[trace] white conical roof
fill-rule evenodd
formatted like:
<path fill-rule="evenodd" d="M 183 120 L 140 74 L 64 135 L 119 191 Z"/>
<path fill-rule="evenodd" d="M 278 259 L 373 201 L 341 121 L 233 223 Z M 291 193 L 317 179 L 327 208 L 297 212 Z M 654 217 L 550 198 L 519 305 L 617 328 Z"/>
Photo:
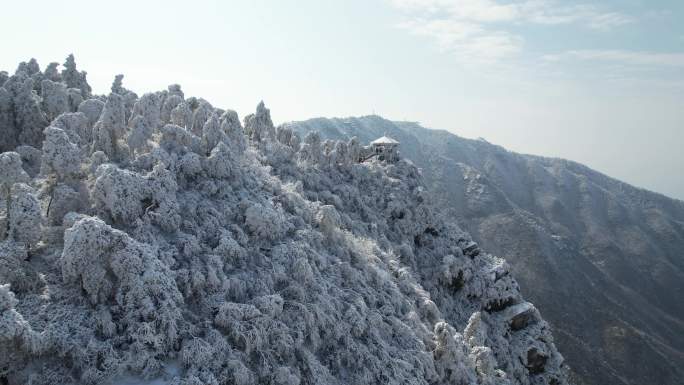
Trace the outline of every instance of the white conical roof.
<path fill-rule="evenodd" d="M 387 136 L 383 136 L 371 142 L 372 146 L 374 144 L 399 144 L 399 142 L 394 139 Z"/>

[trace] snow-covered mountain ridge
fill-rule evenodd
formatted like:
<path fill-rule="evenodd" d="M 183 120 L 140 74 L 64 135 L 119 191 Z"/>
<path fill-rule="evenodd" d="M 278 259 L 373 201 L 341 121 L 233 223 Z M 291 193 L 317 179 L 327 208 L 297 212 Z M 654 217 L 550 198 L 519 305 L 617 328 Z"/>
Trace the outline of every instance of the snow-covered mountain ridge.
<path fill-rule="evenodd" d="M 505 261 L 472 247 L 469 236 L 452 221 L 447 221 L 430 200 L 418 169 L 409 161 L 358 163 L 359 141 L 322 141 L 318 134 L 309 134 L 303 139 L 286 127 L 275 128 L 263 103 L 241 123 L 234 111 L 215 108 L 203 99 L 185 97 L 179 85 L 139 96 L 122 87 L 122 77 L 117 77 L 108 96 L 94 95 L 71 56 L 61 72 L 51 63 L 43 73 L 34 60 L 21 64 L 14 75 L 0 74 L 0 367 L 0 384 L 97 384 L 142 382 L 182 384 L 567 384 L 562 356 L 557 352 L 548 326 L 534 306 L 523 299 Z"/>
<path fill-rule="evenodd" d="M 319 118 L 284 125 L 303 134 L 317 129 L 324 138 L 339 139 L 356 136 L 363 142 L 387 134 L 401 142 L 401 153 L 421 168 L 424 179 L 436 202 L 486 249 L 505 258 L 509 262 L 525 296 L 537 305 L 553 328 L 557 343 L 573 372 L 572 381 L 578 384 L 681 384 L 684 373 L 684 269 L 684 202 L 631 186 L 571 161 L 513 153 L 483 140 L 464 139 L 446 131 L 426 129 L 415 123 L 389 121 L 376 116 L 357 118 L 329 119 Z M 646 152 L 634 156 L 649 156 Z"/>

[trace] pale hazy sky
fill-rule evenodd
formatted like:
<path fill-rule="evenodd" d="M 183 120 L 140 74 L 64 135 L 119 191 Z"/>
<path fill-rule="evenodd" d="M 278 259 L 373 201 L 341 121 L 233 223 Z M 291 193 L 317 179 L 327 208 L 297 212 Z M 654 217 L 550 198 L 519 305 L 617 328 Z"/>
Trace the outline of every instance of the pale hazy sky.
<path fill-rule="evenodd" d="M 236 109 L 242 118 L 263 98 L 277 122 L 317 117 L 354 116 L 376 113 L 390 119 L 418 121 L 428 127 L 446 129 L 464 137 L 481 137 L 515 151 L 572 159 L 640 187 L 684 199 L 684 1 L 680 0 L 507 0 L 446 0 L 152 1 L 7 1 L 3 2 L 0 29 L 0 69 L 13 72 L 19 62 L 35 56 L 43 68 L 49 61 L 61 61 L 73 51 L 79 67 L 88 71 L 88 79 L 97 94 L 107 92 L 115 74 L 125 73 L 124 86 L 141 94 L 178 81 L 188 95 L 204 97 L 218 107 Z"/>

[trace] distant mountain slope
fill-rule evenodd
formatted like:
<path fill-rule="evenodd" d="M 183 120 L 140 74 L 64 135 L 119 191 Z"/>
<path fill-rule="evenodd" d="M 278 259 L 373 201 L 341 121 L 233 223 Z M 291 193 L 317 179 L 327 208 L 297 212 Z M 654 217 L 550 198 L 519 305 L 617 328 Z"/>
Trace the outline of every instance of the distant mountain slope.
<path fill-rule="evenodd" d="M 482 140 L 468 140 L 444 131 L 427 129 L 411 122 L 392 122 L 376 116 L 328 120 L 320 118 L 285 125 L 303 134 L 316 129 L 326 138 L 339 139 L 357 136 L 362 144 L 386 134 L 400 141 L 402 154 L 421 168 L 426 183 L 449 212 L 484 248 L 504 257 L 510 262 L 525 294 L 531 298 L 554 327 L 558 345 L 574 372 L 574 381 L 579 384 L 680 384 L 684 375 L 684 228 L 684 202 L 634 187 L 601 174 L 575 162 L 514 153 Z"/>

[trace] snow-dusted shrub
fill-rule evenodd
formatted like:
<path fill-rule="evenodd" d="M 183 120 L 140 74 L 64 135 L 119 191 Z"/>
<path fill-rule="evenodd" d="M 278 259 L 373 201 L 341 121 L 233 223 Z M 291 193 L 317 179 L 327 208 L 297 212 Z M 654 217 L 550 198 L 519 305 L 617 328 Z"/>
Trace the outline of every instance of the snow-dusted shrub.
<path fill-rule="evenodd" d="M 194 177 L 202 172 L 202 161 L 201 156 L 197 154 L 192 152 L 188 152 L 182 156 L 182 158 L 178 161 L 177 166 L 180 172 L 181 176 L 186 178 L 190 178 Z"/>
<path fill-rule="evenodd" d="M 213 250 L 213 252 L 225 258 L 228 263 L 239 266 L 243 264 L 246 256 L 246 252 L 244 248 L 237 242 L 229 232 L 223 231 L 219 239 L 219 243 Z"/>
<path fill-rule="evenodd" d="M 9 227 L 9 237 L 28 246 L 33 246 L 40 240 L 42 219 L 40 204 L 33 189 L 28 185 L 21 183 L 16 183 L 12 186 L 8 205 Z"/>
<path fill-rule="evenodd" d="M 160 113 L 160 117 L 161 121 L 165 124 L 171 123 L 171 113 L 177 106 L 183 102 L 183 98 L 181 96 L 174 94 L 169 94 L 164 101 Z"/>
<path fill-rule="evenodd" d="M 482 320 L 483 316 L 482 312 L 477 312 L 473 313 L 469 319 L 463 334 L 464 339 L 467 344 L 472 347 L 481 346 L 485 345 L 487 336 L 487 324 Z"/>
<path fill-rule="evenodd" d="M 359 161 L 361 152 L 361 146 L 357 137 L 352 137 L 349 141 L 347 145 L 347 149 L 349 158 L 352 163 L 357 162 Z"/>
<path fill-rule="evenodd" d="M 174 231 L 179 227 L 181 219 L 179 213 L 179 206 L 177 201 L 176 192 L 178 188 L 175 175 L 161 164 L 157 164 L 150 173 L 146 176 L 147 188 L 152 204 L 146 208 L 148 214 L 157 225 L 167 231 Z"/>
<path fill-rule="evenodd" d="M 16 131 L 14 121 L 12 97 L 8 90 L 2 87 L 2 79 L 0 79 L 0 137 L 4 139 L 0 141 L 0 152 L 13 150 L 17 145 L 18 134 Z"/>
<path fill-rule="evenodd" d="M 10 284 L 0 284 L 0 314 L 6 310 L 10 310 L 14 308 L 18 302 L 14 294 L 10 289 Z"/>
<path fill-rule="evenodd" d="M 227 137 L 223 130 L 221 129 L 220 124 L 218 117 L 213 113 L 208 119 L 204 125 L 202 130 L 201 137 L 201 142 L 202 154 L 209 155 L 219 142 L 227 142 Z"/>
<path fill-rule="evenodd" d="M 9 90 L 13 95 L 14 122 L 18 135 L 18 143 L 39 147 L 43 139 L 42 131 L 48 122 L 40 106 L 40 99 L 33 90 L 34 82 L 31 78 L 25 78 L 15 75 L 16 81 Z"/>
<path fill-rule="evenodd" d="M 59 180 L 74 178 L 80 170 L 81 161 L 80 157 L 80 153 L 77 145 L 71 142 L 66 132 L 59 128 L 50 126 L 45 129 L 45 139 L 43 146 L 42 168 L 44 173 L 49 174 L 54 173 Z"/>
<path fill-rule="evenodd" d="M 147 93 L 135 102 L 133 109 L 133 116 L 141 116 L 145 125 L 150 132 L 157 130 L 161 123 L 161 101 L 159 97 L 156 93 Z"/>
<path fill-rule="evenodd" d="M 83 207 L 82 200 L 82 196 L 75 190 L 71 187 L 60 182 L 53 190 L 50 199 L 46 215 L 50 224 L 57 225 L 62 225 L 62 220 L 67 213 L 79 211 Z"/>
<path fill-rule="evenodd" d="M 172 84 L 167 87 L 169 95 L 170 96 L 178 96 L 182 99 L 184 98 L 184 94 L 179 84 Z"/>
<path fill-rule="evenodd" d="M 200 136 L 202 135 L 202 131 L 205 124 L 210 117 L 210 116 L 214 115 L 214 109 L 209 102 L 202 99 L 198 100 L 198 106 L 194 109 L 192 117 L 192 121 L 191 130 L 195 135 Z"/>
<path fill-rule="evenodd" d="M 20 156 L 17 152 L 5 152 L 0 154 L 0 186 L 2 186 L 4 191 L 2 193 L 5 195 L 9 194 L 10 189 L 14 183 L 22 183 L 27 182 L 30 180 L 29 176 L 22 167 L 22 160 Z"/>
<path fill-rule="evenodd" d="M 341 141 L 336 141 L 333 151 L 335 155 L 332 158 L 335 160 L 332 166 L 339 164 L 345 166 L 349 166 L 352 162 L 352 161 L 349 155 L 348 148 L 346 143 Z"/>
<path fill-rule="evenodd" d="M 253 140 L 257 142 L 267 138 L 271 139 L 275 139 L 275 129 L 272 122 L 270 114 L 270 110 L 266 108 L 262 100 L 257 106 L 256 113 L 246 116 L 244 120 L 244 129 L 247 135 Z"/>
<path fill-rule="evenodd" d="M 69 88 L 65 91 L 67 92 L 68 110 L 70 112 L 77 112 L 80 105 L 84 100 L 80 89 L 74 88 Z"/>
<path fill-rule="evenodd" d="M 193 122 L 193 113 L 189 106 L 187 102 L 182 102 L 171 110 L 170 117 L 170 123 L 174 125 L 182 127 L 186 129 L 191 129 Z"/>
<path fill-rule="evenodd" d="M 62 81 L 66 84 L 67 88 L 77 88 L 81 90 L 81 93 L 84 98 L 89 98 L 91 94 L 91 88 L 87 82 L 86 78 L 87 74 L 85 71 L 79 72 L 76 67 L 76 63 L 73 54 L 70 54 L 63 65 L 64 67 L 61 74 Z"/>
<path fill-rule="evenodd" d="M 14 309 L 18 302 L 14 294 L 10 289 L 10 284 L 0 285 L 0 347 L 11 345 L 16 348 L 22 335 L 29 327 L 23 317 Z M 0 359 L 0 363 L 7 365 L 4 357 Z"/>
<path fill-rule="evenodd" d="M 196 366 L 201 368 L 209 365 L 213 359 L 214 350 L 211 345 L 203 339 L 195 337 L 183 341 L 180 353 L 180 359 L 185 367 Z"/>
<path fill-rule="evenodd" d="M 56 82 L 61 82 L 62 80 L 61 75 L 58 69 L 60 63 L 56 62 L 50 62 L 46 68 L 45 67 L 44 74 L 45 78 L 51 81 Z"/>
<path fill-rule="evenodd" d="M 61 114 L 69 111 L 69 101 L 66 86 L 62 83 L 52 82 L 54 81 L 44 79 L 41 84 L 42 109 L 46 115 L 47 119 L 51 121 Z"/>
<path fill-rule="evenodd" d="M 476 372 L 482 379 L 483 377 L 482 383 L 487 384 L 492 384 L 502 382 L 500 378 L 495 383 L 495 378 L 491 377 L 502 377 L 505 379 L 505 375 L 502 371 L 496 370 L 497 363 L 491 348 L 483 346 L 478 346 L 473 348 L 470 354 L 471 359 L 474 360 Z"/>
<path fill-rule="evenodd" d="M 434 351 L 435 360 L 441 365 L 437 365 L 441 377 L 449 383 L 467 385 L 478 382 L 472 372 L 466 367 L 467 363 L 466 352 L 463 345 L 462 337 L 452 326 L 445 322 L 437 322 L 434 327 L 435 343 L 436 347 Z"/>
<path fill-rule="evenodd" d="M 109 160 L 110 159 L 106 156 L 104 152 L 100 151 L 96 151 L 91 154 L 89 161 L 90 161 L 89 169 L 91 173 L 91 174 L 95 174 L 99 166 L 104 164 L 108 162 Z"/>
<path fill-rule="evenodd" d="M 256 203 L 247 208 L 245 212 L 245 225 L 255 237 L 266 239 L 277 239 L 283 235 L 288 229 L 288 225 L 282 213 L 274 207 Z"/>
<path fill-rule="evenodd" d="M 5 152 L 0 155 L 0 240 L 4 239 L 9 232 L 10 220 L 10 216 L 12 208 L 12 190 L 14 185 L 18 183 L 27 182 L 30 180 L 29 175 L 22 169 L 22 161 L 18 153 L 14 152 Z"/>
<path fill-rule="evenodd" d="M 235 322 L 247 321 L 262 316 L 262 313 L 253 305 L 229 302 L 225 302 L 220 306 L 213 322 L 218 326 L 225 329 L 230 329 Z"/>
<path fill-rule="evenodd" d="M 92 130 L 88 123 L 88 119 L 86 115 L 80 112 L 73 113 L 63 113 L 53 120 L 50 125 L 64 130 L 67 134 L 71 142 L 76 144 L 82 148 L 90 145 L 92 138 Z"/>
<path fill-rule="evenodd" d="M 125 233 L 112 228 L 97 218 L 85 217 L 75 222 L 73 226 L 65 231 L 64 247 L 60 260 L 61 269 L 64 281 L 68 283 L 78 283 L 84 290 L 92 304 L 108 304 L 117 305 L 116 310 L 120 325 L 128 324 L 128 328 L 123 329 L 129 337 L 142 342 L 149 338 L 149 334 L 159 336 L 159 346 L 153 345 L 154 349 L 163 350 L 172 347 L 178 337 L 178 327 L 182 298 L 168 269 L 157 259 L 153 248 L 135 241 Z"/>
<path fill-rule="evenodd" d="M 6 240 L 0 243 L 0 281 L 11 285 L 13 292 L 21 294 L 29 294 L 38 292 L 43 287 L 44 281 L 39 275 L 39 273 L 29 260 L 28 251 L 25 244 L 19 243 L 13 240 Z M 4 228 L 2 234 L 4 235 Z"/>
<path fill-rule="evenodd" d="M 334 206 L 330 205 L 324 205 L 318 208 L 316 215 L 316 222 L 320 227 L 322 232 L 326 234 L 331 235 L 339 228 L 341 221 L 340 215 L 337 211 Z"/>
<path fill-rule="evenodd" d="M 290 147 L 292 144 L 293 135 L 297 135 L 288 127 L 284 126 L 281 125 L 276 128 L 276 137 L 279 142 Z"/>
<path fill-rule="evenodd" d="M 253 300 L 252 303 L 260 312 L 266 315 L 273 317 L 279 317 L 283 311 L 283 306 L 284 302 L 282 297 L 278 293 L 273 295 L 267 295 L 258 297 Z"/>
<path fill-rule="evenodd" d="M 230 178 L 234 173 L 234 161 L 233 156 L 230 152 L 230 148 L 222 142 L 219 142 L 211 152 L 205 163 L 205 170 L 209 176 L 216 178 Z"/>
<path fill-rule="evenodd" d="M 121 150 L 119 140 L 122 139 L 126 131 L 125 120 L 125 110 L 122 97 L 112 92 L 108 97 L 101 115 L 99 119 L 95 124 L 93 128 L 93 140 L 92 151 L 103 151 L 109 159 L 118 159 L 121 155 Z"/>
<path fill-rule="evenodd" d="M 241 361 L 237 360 L 229 360 L 227 365 L 230 371 L 230 380 L 236 385 L 251 385 L 255 384 L 254 376 L 251 370 L 244 365 Z"/>
<path fill-rule="evenodd" d="M 15 73 L 19 73 L 21 72 L 26 74 L 27 75 L 35 75 L 40 73 L 40 67 L 35 58 L 31 58 L 28 62 L 20 62 L 15 72 Z"/>
<path fill-rule="evenodd" d="M 80 103 L 78 107 L 78 111 L 84 114 L 87 118 L 88 126 L 91 130 L 99 119 L 102 112 L 104 110 L 105 104 L 103 101 L 95 99 L 88 99 Z"/>
<path fill-rule="evenodd" d="M 247 146 L 243 129 L 237 113 L 232 110 L 226 110 L 220 117 L 221 128 L 227 136 L 230 142 L 230 146 L 232 150 L 241 155 L 245 150 Z"/>
<path fill-rule="evenodd" d="M 144 121 L 144 117 L 137 115 L 139 116 L 135 116 L 130 120 L 129 125 L 130 130 L 126 139 L 126 142 L 131 153 L 140 152 L 147 147 L 147 143 L 152 134 L 152 132 L 148 125 Z"/>
<path fill-rule="evenodd" d="M 123 223 L 131 223 L 144 214 L 148 215 L 154 222 L 167 231 L 172 231 L 178 228 L 180 220 L 178 203 L 176 197 L 177 184 L 174 175 L 161 164 L 156 165 L 150 173 L 144 176 L 137 173 L 121 169 L 110 163 L 99 166 L 96 172 L 98 176 L 91 192 L 91 196 L 96 207 L 101 213 L 105 213 L 114 220 Z"/>
<path fill-rule="evenodd" d="M 272 382 L 275 385 L 300 385 L 301 381 L 298 375 L 294 373 L 291 368 L 282 366 L 275 369 L 273 373 Z"/>
<path fill-rule="evenodd" d="M 121 95 L 123 95 L 128 92 L 122 87 L 124 75 L 122 74 L 116 74 L 111 86 L 110 90 L 113 94 L 114 93 Z"/>
<path fill-rule="evenodd" d="M 27 174 L 32 178 L 36 176 L 40 171 L 42 162 L 42 151 L 31 146 L 25 145 L 15 147 L 17 148 L 14 150 L 20 155 L 22 163 L 22 167 Z"/>
<path fill-rule="evenodd" d="M 160 142 L 160 146 L 169 152 L 182 153 L 190 151 L 201 153 L 200 146 L 201 148 L 201 144 L 200 138 L 180 126 L 173 124 L 167 124 L 162 129 L 162 136 Z"/>
<path fill-rule="evenodd" d="M 305 136 L 303 145 L 301 147 L 299 152 L 299 156 L 300 160 L 314 165 L 320 164 L 323 155 L 321 145 L 321 140 L 320 136 L 318 132 L 310 132 Z"/>
<path fill-rule="evenodd" d="M 295 280 L 303 284 L 306 284 L 310 282 L 314 279 L 314 274 L 311 266 L 308 261 L 305 257 L 298 257 L 294 262 L 292 268 L 292 275 Z"/>
<path fill-rule="evenodd" d="M 150 192 L 145 178 L 137 173 L 122 169 L 112 164 L 103 164 L 96 169 L 97 178 L 91 192 L 91 197 L 96 208 L 102 212 L 108 214 L 113 219 L 125 223 L 131 223 L 142 215 L 148 206 L 144 206 L 144 200 L 150 196 Z M 153 204 L 150 201 L 148 205 Z"/>

